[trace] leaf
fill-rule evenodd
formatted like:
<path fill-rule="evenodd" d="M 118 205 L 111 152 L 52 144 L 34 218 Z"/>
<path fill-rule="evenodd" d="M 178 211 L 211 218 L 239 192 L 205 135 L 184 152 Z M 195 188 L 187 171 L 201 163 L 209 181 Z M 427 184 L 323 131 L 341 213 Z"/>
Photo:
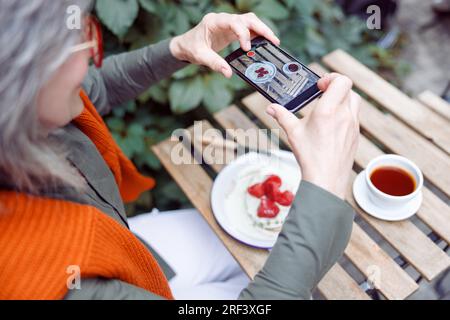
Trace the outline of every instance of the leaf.
<path fill-rule="evenodd" d="M 199 66 L 197 65 L 191 64 L 173 74 L 173 78 L 176 79 L 181 79 L 193 76 L 199 71 Z"/>
<path fill-rule="evenodd" d="M 251 11 L 252 7 L 255 3 L 257 1 L 253 0 L 236 0 L 236 5 L 237 9 L 241 12 L 246 12 Z"/>
<path fill-rule="evenodd" d="M 306 33 L 308 46 L 307 44 L 306 49 L 312 56 L 321 56 L 326 54 L 326 42 L 325 40 L 319 32 L 313 28 L 307 28 Z"/>
<path fill-rule="evenodd" d="M 183 113 L 189 111 L 193 109 L 199 105 L 203 97 L 203 83 L 201 77 L 197 77 L 175 81 L 170 87 L 169 94 L 171 109 L 174 113 Z"/>
<path fill-rule="evenodd" d="M 275 0 L 264 0 L 259 2 L 259 4 L 254 7 L 253 10 L 258 16 L 276 20 L 286 19 L 289 15 L 289 11 L 279 2 Z"/>
<path fill-rule="evenodd" d="M 115 106 L 117 107 L 112 108 L 112 113 L 115 117 L 119 118 L 123 118 L 125 115 L 126 111 L 124 107 L 120 106 Z"/>
<path fill-rule="evenodd" d="M 286 5 L 289 8 L 293 8 L 298 0 L 283 0 L 283 1 Z"/>
<path fill-rule="evenodd" d="M 184 197 L 184 194 L 177 184 L 171 181 L 165 185 L 162 189 L 162 191 L 164 194 L 166 198 L 170 199 L 179 200 L 179 199 Z"/>
<path fill-rule="evenodd" d="M 142 155 L 142 157 L 146 165 L 155 170 L 157 170 L 161 169 L 161 163 L 152 151 L 148 151 Z"/>
<path fill-rule="evenodd" d="M 116 141 L 122 150 L 128 158 L 131 158 L 133 154 L 133 151 L 129 142 L 131 142 L 128 140 L 120 136 L 114 136 L 116 137 Z"/>
<path fill-rule="evenodd" d="M 125 154 L 130 158 L 134 156 L 135 154 L 139 154 L 145 151 L 145 143 L 144 139 L 145 131 L 142 125 L 138 123 L 132 123 L 127 129 L 127 136 L 124 138 L 119 138 L 118 142 L 122 149 Z"/>
<path fill-rule="evenodd" d="M 127 43 L 130 43 L 129 51 L 131 51 L 139 49 L 149 45 L 149 44 L 158 42 L 160 40 L 160 36 L 159 31 L 161 30 L 158 30 L 152 27 L 153 28 L 148 28 L 145 33 L 138 32 L 132 29 L 129 30 L 126 35 L 123 41 Z"/>
<path fill-rule="evenodd" d="M 133 23 L 137 16 L 139 8 L 137 0 L 96 0 L 96 10 L 98 15 L 100 19 L 114 34 L 120 38 L 124 37 L 130 27 Z"/>
<path fill-rule="evenodd" d="M 156 14 L 158 9 L 158 6 L 155 0 L 139 0 L 140 5 L 148 12 L 154 14 Z"/>
<path fill-rule="evenodd" d="M 124 130 L 125 126 L 125 125 L 124 121 L 120 118 L 115 117 L 111 117 L 107 119 L 107 124 L 109 128 L 113 131 L 120 132 Z"/>
<path fill-rule="evenodd" d="M 124 106 L 126 110 L 126 111 L 131 113 L 135 111 L 136 111 L 137 107 L 136 102 L 133 100 L 129 100 L 131 101 L 127 101 L 124 105 Z"/>
<path fill-rule="evenodd" d="M 250 87 L 249 86 L 244 80 L 243 80 L 235 74 L 233 74 L 231 79 L 227 80 L 228 84 L 228 86 L 234 90 L 242 90 Z"/>
<path fill-rule="evenodd" d="M 174 22 L 174 30 L 176 35 L 182 34 L 183 33 L 189 30 L 190 26 L 189 16 L 182 8 L 178 8 L 175 15 Z"/>
<path fill-rule="evenodd" d="M 214 8 L 214 12 L 221 13 L 219 12 L 223 12 L 233 14 L 238 12 L 233 6 L 232 4 L 228 3 L 220 3 L 219 5 Z"/>
<path fill-rule="evenodd" d="M 225 78 L 219 74 L 213 73 L 215 74 L 206 75 L 204 78 L 205 87 L 203 101 L 207 109 L 212 113 L 222 109 L 229 105 L 232 101 L 233 95 L 227 85 Z"/>
<path fill-rule="evenodd" d="M 362 37 L 363 33 L 366 29 L 366 25 L 359 20 L 359 19 L 355 17 L 351 17 L 344 21 L 339 30 L 341 37 L 345 39 L 348 43 L 352 44 L 356 44 L 361 42 Z"/>
<path fill-rule="evenodd" d="M 270 19 L 265 17 L 260 17 L 260 18 L 273 32 L 277 35 L 279 34 L 279 30 L 275 23 Z"/>
<path fill-rule="evenodd" d="M 128 136 L 134 137 L 136 138 L 143 137 L 145 133 L 145 131 L 142 125 L 138 123 L 132 123 L 128 128 Z"/>
<path fill-rule="evenodd" d="M 295 6 L 297 10 L 301 15 L 306 16 L 312 16 L 313 13 L 316 5 L 316 3 L 315 1 L 307 0 L 296 0 L 295 2 Z"/>
<path fill-rule="evenodd" d="M 145 91 L 138 97 L 138 101 L 142 103 L 146 103 L 150 98 L 157 102 L 161 104 L 166 104 L 168 101 L 167 89 L 158 84 L 155 84 Z"/>

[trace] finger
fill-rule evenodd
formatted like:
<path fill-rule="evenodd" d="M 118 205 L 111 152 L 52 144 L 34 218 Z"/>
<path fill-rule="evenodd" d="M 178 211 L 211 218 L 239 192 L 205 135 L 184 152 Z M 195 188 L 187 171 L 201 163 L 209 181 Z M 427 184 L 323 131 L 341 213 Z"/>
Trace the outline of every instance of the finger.
<path fill-rule="evenodd" d="M 358 123 L 359 123 L 359 118 L 361 102 L 361 98 L 360 95 L 352 91 L 350 95 L 350 109 L 355 121 Z"/>
<path fill-rule="evenodd" d="M 325 73 L 322 77 L 318 82 L 318 86 L 321 91 L 325 91 L 327 90 L 330 83 L 339 76 L 341 76 L 340 74 L 333 72 L 331 73 Z"/>
<path fill-rule="evenodd" d="M 238 18 L 234 19 L 236 20 L 230 21 L 229 25 L 230 29 L 234 32 L 238 39 L 240 43 L 241 48 L 245 51 L 249 51 L 251 48 L 251 38 L 250 31 L 246 25 Z"/>
<path fill-rule="evenodd" d="M 229 78 L 232 76 L 232 70 L 228 63 L 217 53 L 213 50 L 209 48 L 206 49 L 201 51 L 201 56 L 198 57 L 199 64 L 205 65 L 214 71 L 221 73 L 226 77 Z"/>
<path fill-rule="evenodd" d="M 267 107 L 266 112 L 274 118 L 286 133 L 291 132 L 291 131 L 294 127 L 298 125 L 300 120 L 292 113 L 282 106 L 278 104 L 272 104 Z"/>
<path fill-rule="evenodd" d="M 341 104 L 340 108 L 345 107 L 346 107 L 349 114 L 353 117 L 352 111 L 351 108 L 351 92 L 349 92 L 349 94 L 345 97 L 341 103 Z"/>
<path fill-rule="evenodd" d="M 269 27 L 263 22 L 253 13 L 249 13 L 244 15 L 244 20 L 248 23 L 248 27 L 257 35 L 260 35 L 264 37 L 276 45 L 280 45 L 280 41 L 279 39 Z"/>
<path fill-rule="evenodd" d="M 319 89 L 319 90 L 324 91 L 327 89 L 330 82 L 329 74 L 327 73 L 326 73 L 322 76 L 323 77 L 318 80 L 317 85 Z"/>
<path fill-rule="evenodd" d="M 352 87 L 352 81 L 347 77 L 341 75 L 337 75 L 329 74 L 330 82 L 320 101 L 317 108 L 326 108 L 331 110 L 331 111 L 338 107 L 341 102 L 348 96 Z"/>

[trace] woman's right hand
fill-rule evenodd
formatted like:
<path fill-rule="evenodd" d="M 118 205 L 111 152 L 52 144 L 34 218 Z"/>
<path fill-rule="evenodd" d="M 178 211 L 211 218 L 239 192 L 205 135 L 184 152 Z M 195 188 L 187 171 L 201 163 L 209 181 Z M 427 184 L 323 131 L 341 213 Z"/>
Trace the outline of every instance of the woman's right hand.
<path fill-rule="evenodd" d="M 272 104 L 267 108 L 267 113 L 274 117 L 286 133 L 292 149 L 302 169 L 303 180 L 310 182 L 330 192 L 343 199 L 345 198 L 359 138 L 359 110 L 361 97 L 351 90 L 352 84 L 351 79 L 336 73 L 325 75 L 317 84 L 324 93 L 312 111 L 305 118 L 300 119 L 280 105 Z"/>

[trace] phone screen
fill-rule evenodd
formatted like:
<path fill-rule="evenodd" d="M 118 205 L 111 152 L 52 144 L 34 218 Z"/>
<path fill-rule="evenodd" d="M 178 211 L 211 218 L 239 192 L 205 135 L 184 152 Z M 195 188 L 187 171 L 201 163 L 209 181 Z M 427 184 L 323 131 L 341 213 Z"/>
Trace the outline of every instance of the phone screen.
<path fill-rule="evenodd" d="M 283 50 L 262 37 L 259 37 L 252 40 L 252 48 L 248 52 L 238 49 L 226 58 L 231 66 L 239 76 L 251 84 L 267 98 L 271 101 L 282 105 L 293 111 L 297 110 L 315 97 L 319 96 L 321 92 L 317 87 L 317 83 L 319 76 Z"/>

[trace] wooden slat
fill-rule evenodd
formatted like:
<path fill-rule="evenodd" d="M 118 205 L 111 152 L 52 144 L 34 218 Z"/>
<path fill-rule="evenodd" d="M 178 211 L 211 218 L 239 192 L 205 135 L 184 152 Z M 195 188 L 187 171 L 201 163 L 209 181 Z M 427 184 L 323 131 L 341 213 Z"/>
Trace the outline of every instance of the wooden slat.
<path fill-rule="evenodd" d="M 444 100 L 439 96 L 428 90 L 426 90 L 417 96 L 417 99 L 422 103 L 428 107 L 448 120 L 450 120 L 450 103 Z"/>
<path fill-rule="evenodd" d="M 403 270 L 354 222 L 353 231 L 347 248 L 344 253 L 366 277 L 370 277 L 371 266 L 377 267 L 383 276 L 378 284 L 378 289 L 389 299 L 404 299 L 418 289 L 418 286 L 412 278 Z M 249 120 L 241 111 L 237 112 L 235 106 L 225 109 L 218 113 L 214 114 L 214 117 L 221 126 L 227 129 L 239 128 L 241 124 Z M 260 129 L 255 124 L 251 123 L 246 128 L 256 130 Z M 347 293 L 348 296 L 353 294 Z"/>
<path fill-rule="evenodd" d="M 364 275 L 373 281 L 376 288 L 381 291 L 386 298 L 392 300 L 402 300 L 406 298 L 419 288 L 418 284 L 382 249 L 368 236 L 366 232 L 362 230 L 360 226 L 354 223 L 352 232 L 351 239 L 345 251 L 346 255 Z M 376 269 L 378 272 L 374 274 L 379 278 L 371 279 Z"/>
<path fill-rule="evenodd" d="M 426 279 L 431 280 L 444 270 L 450 266 L 450 258 L 437 246 L 418 229 L 413 223 L 408 220 L 394 223 L 380 220 L 373 218 L 362 211 L 356 204 L 351 193 L 351 185 L 349 189 L 348 201 L 353 204 L 358 213 L 373 227 L 417 269 Z M 265 113 L 265 108 L 269 103 L 266 99 L 257 93 L 245 97 L 242 103 L 251 111 L 268 127 L 279 128 L 278 124 Z"/>
<path fill-rule="evenodd" d="M 350 276 L 339 264 L 335 264 L 323 278 L 318 285 L 318 289 L 326 299 L 331 300 L 370 300 L 370 298 L 358 285 Z"/>
<path fill-rule="evenodd" d="M 239 144 L 244 145 L 252 149 L 273 149 L 278 148 L 278 136 L 269 137 L 262 129 L 257 131 L 257 139 L 253 140 L 245 139 L 246 136 L 252 136 L 250 135 L 242 134 L 242 131 L 253 130 L 258 127 L 235 105 L 232 105 L 214 114 L 214 118 L 219 121 L 221 125 L 231 137 L 229 138 L 234 138 Z M 276 138 L 277 141 L 272 141 L 272 138 Z"/>
<path fill-rule="evenodd" d="M 349 299 L 349 297 L 358 297 L 361 299 L 368 299 L 367 294 L 359 288 L 358 284 L 344 271 L 337 268 L 332 268 L 328 273 L 327 277 L 319 284 L 318 288 L 322 295 L 328 299 Z M 215 117 L 222 126 L 226 129 L 232 129 L 232 127 L 227 127 L 226 124 L 229 123 L 229 118 L 226 111 L 214 115 Z M 240 119 L 236 118 L 236 123 L 244 123 L 249 119 L 245 116 L 241 118 L 242 114 L 231 109 L 230 114 L 234 115 L 239 114 Z M 209 154 L 211 160 L 220 162 L 223 159 L 221 158 L 222 152 L 213 153 Z M 207 121 L 202 121 L 202 128 L 212 128 L 212 125 Z M 341 288 L 335 293 L 336 289 L 330 283 L 340 283 Z M 191 141 L 197 141 L 201 140 L 201 137 L 191 135 Z M 194 133 L 193 126 L 186 130 L 192 134 Z M 222 166 L 220 165 L 213 168 L 218 172 L 220 171 Z M 234 247 L 228 248 L 230 252 L 234 251 Z M 354 292 L 355 289 L 359 292 Z"/>
<path fill-rule="evenodd" d="M 412 99 L 347 53 L 341 50 L 336 50 L 323 57 L 324 63 L 332 69 L 348 76 L 354 83 L 354 85 L 367 94 L 381 105 L 411 126 L 425 137 L 431 140 L 437 145 L 448 153 L 450 153 L 450 127 L 447 121 L 429 109 L 418 103 Z"/>
<path fill-rule="evenodd" d="M 226 163 L 226 159 L 235 159 L 235 154 L 233 150 L 225 148 L 213 148 L 203 145 L 201 138 L 206 137 L 212 138 L 214 135 L 214 139 L 218 141 L 222 140 L 222 134 L 219 130 L 215 128 L 207 121 L 196 121 L 196 124 L 186 129 L 189 134 L 187 136 L 187 142 L 191 143 L 194 147 L 195 152 L 199 153 L 200 158 L 207 164 L 213 168 L 216 172 L 220 171 Z M 197 132 L 195 131 L 199 131 L 199 134 L 203 134 L 203 136 L 200 136 L 195 139 Z"/>
<path fill-rule="evenodd" d="M 450 207 L 426 187 L 423 187 L 423 204 L 417 214 L 421 220 L 431 228 L 435 232 L 448 243 L 450 243 Z M 361 135 L 358 149 L 355 158 L 355 162 L 361 167 L 366 167 L 370 160 L 383 154 L 381 150 L 366 138 L 365 136 Z M 361 121 L 363 128 L 372 133 L 377 131 L 376 127 L 372 128 L 373 124 L 365 119 L 361 119 Z M 323 74 L 327 71 L 318 64 L 311 64 L 309 67 L 319 74 Z M 438 179 L 437 173 L 434 180 Z"/>
<path fill-rule="evenodd" d="M 185 164 L 175 165 L 171 159 L 171 153 L 172 149 L 178 142 L 166 140 L 152 147 L 153 152 L 157 155 L 163 165 L 181 188 L 186 195 L 227 248 L 246 273 L 251 279 L 258 272 L 266 260 L 268 255 L 268 251 L 249 247 L 237 241 L 226 234 L 217 223 L 213 215 L 210 205 L 210 195 L 212 187 L 212 180 L 202 168 L 197 164 Z"/>

